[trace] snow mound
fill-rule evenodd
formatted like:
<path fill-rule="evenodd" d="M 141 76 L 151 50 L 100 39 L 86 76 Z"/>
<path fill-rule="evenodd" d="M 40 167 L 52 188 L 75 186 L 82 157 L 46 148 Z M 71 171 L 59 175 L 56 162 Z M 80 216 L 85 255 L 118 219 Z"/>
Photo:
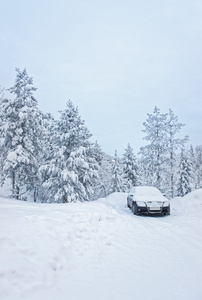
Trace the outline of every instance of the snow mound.
<path fill-rule="evenodd" d="M 109 206 L 116 207 L 122 207 L 126 206 L 127 201 L 127 197 L 128 193 L 120 192 L 115 192 L 109 195 L 105 198 L 101 198 L 96 201 L 97 202 L 99 202 L 105 204 Z"/>
<path fill-rule="evenodd" d="M 172 199 L 171 200 L 171 205 L 174 210 L 179 211 L 186 213 L 190 213 L 193 214 L 199 211 L 201 211 L 202 213 L 202 189 L 198 189 L 188 194 L 183 197 L 176 197 Z"/>
<path fill-rule="evenodd" d="M 183 198 L 186 202 L 188 200 L 189 202 L 192 201 L 199 203 L 202 203 L 202 189 L 199 189 L 195 190 L 192 192 L 184 196 Z"/>

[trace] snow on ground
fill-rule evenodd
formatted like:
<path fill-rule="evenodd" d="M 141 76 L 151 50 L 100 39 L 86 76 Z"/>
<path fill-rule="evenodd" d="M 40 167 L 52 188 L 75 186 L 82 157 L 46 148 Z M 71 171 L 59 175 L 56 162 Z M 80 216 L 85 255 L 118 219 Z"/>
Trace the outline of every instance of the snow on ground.
<path fill-rule="evenodd" d="M 0 299 L 5 300 L 99 300 L 142 300 L 146 299 L 155 300 L 202 300 L 202 190 L 198 190 L 183 198 L 176 198 L 171 201 L 171 215 L 164 217 L 156 217 L 134 216 L 126 205 L 126 193 L 115 193 L 103 199 L 94 202 L 63 204 L 40 204 L 0 198 Z"/>

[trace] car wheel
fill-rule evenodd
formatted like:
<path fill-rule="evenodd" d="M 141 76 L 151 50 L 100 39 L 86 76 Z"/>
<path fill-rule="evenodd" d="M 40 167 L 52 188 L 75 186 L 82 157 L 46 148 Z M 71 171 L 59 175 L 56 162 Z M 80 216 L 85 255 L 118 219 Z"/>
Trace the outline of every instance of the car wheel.
<path fill-rule="evenodd" d="M 137 207 L 136 203 L 132 203 L 132 210 L 133 214 L 137 214 Z"/>
<path fill-rule="evenodd" d="M 128 208 L 130 208 L 129 201 L 127 199 L 127 204 Z"/>

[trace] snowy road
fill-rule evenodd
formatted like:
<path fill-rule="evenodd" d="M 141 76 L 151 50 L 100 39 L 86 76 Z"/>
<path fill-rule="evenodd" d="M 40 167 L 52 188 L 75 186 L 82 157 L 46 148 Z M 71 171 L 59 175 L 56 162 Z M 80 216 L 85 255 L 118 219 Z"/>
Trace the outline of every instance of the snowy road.
<path fill-rule="evenodd" d="M 96 300 L 142 300 L 147 299 L 156 300 L 160 299 L 185 300 L 202 300 L 202 294 L 202 190 L 198 190 L 183 199 L 172 199 L 172 205 L 171 216 L 157 218 L 153 217 L 134 216 L 126 205 L 126 195 L 122 193 L 111 194 L 108 198 L 89 203 L 63 204 L 38 204 L 23 202 L 0 198 L 0 300 L 56 300 Z"/>

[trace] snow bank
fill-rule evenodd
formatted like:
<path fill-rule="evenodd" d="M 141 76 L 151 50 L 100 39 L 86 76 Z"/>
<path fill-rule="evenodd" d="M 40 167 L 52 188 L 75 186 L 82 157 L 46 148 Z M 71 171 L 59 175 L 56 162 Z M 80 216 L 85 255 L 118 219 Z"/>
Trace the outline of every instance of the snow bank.
<path fill-rule="evenodd" d="M 202 236 L 201 199 L 202 191 L 198 190 L 181 199 L 173 199 L 171 216 L 156 218 L 133 215 L 126 205 L 126 193 L 114 193 L 103 199 L 97 201 L 85 203 L 55 204 L 42 204 L 23 202 L 0 197 L 0 300 L 53 300 L 57 299 L 64 300 L 109 300 L 113 299 L 120 300 L 171 300 L 198 300 L 202 299 Z"/>
<path fill-rule="evenodd" d="M 96 201 L 102 203 L 103 203 L 110 206 L 114 207 L 121 206 L 121 207 L 126 206 L 127 197 L 128 193 L 119 192 L 115 192 L 111 194 L 105 198 L 101 198 Z"/>
<path fill-rule="evenodd" d="M 174 212 L 189 214 L 194 214 L 199 212 L 200 210 L 202 214 L 202 189 L 198 189 L 188 194 L 181 198 L 182 197 L 176 197 L 171 200 L 171 204 L 173 208 Z"/>

